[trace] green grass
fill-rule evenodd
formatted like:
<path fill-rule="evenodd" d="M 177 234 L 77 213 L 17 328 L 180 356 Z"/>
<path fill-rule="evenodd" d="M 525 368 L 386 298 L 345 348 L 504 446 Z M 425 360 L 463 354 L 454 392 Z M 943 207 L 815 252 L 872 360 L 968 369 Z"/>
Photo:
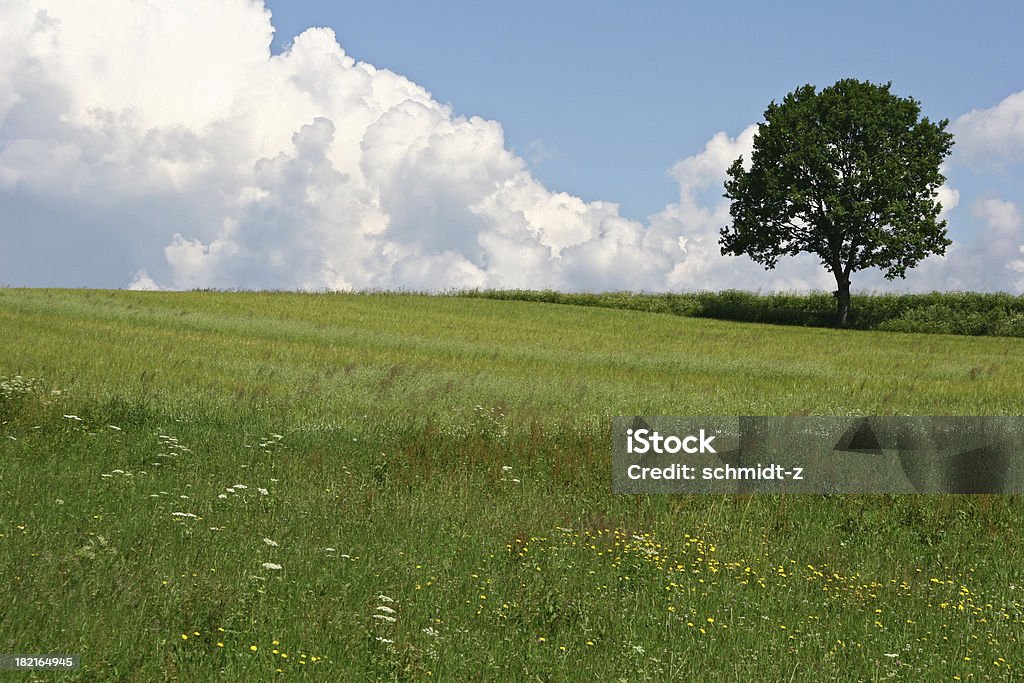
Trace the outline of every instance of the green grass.
<path fill-rule="evenodd" d="M 1024 402 L 1024 342 L 1020 339 L 827 330 L 724 322 L 623 310 L 451 297 L 262 293 L 149 293 L 0 289 L 0 653 L 81 653 L 83 680 L 539 680 L 1005 680 L 1023 666 L 1021 498 L 990 496 L 615 496 L 610 493 L 610 416 L 633 414 L 1021 414 Z"/>
<path fill-rule="evenodd" d="M 530 301 L 633 310 L 746 322 L 822 327 L 834 327 L 837 300 L 827 292 L 761 294 L 735 290 L 676 293 L 568 293 L 549 290 L 466 290 L 460 296 L 510 301 Z M 852 297 L 847 329 L 946 334 L 1007 336 L 1024 337 L 1024 296 L 1000 293 L 952 292 L 934 292 L 925 294 L 857 294 Z"/>

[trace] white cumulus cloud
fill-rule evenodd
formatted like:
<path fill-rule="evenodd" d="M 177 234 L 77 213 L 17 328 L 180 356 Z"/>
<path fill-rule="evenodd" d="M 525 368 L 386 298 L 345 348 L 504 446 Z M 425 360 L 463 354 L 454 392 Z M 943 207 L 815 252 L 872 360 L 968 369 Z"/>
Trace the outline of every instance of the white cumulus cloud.
<path fill-rule="evenodd" d="M 587 287 L 615 283 L 619 261 L 630 270 L 621 285 L 664 289 L 666 273 L 680 252 L 671 240 L 652 250 L 643 225 L 620 217 L 615 203 L 591 202 L 548 190 L 531 176 L 524 161 L 508 150 L 498 122 L 458 115 L 408 78 L 350 58 L 328 28 L 303 31 L 283 55 L 270 54 L 271 17 L 262 4 L 248 0 L 154 1 L 110 0 L 101 16 L 85 4 L 58 0 L 20 0 L 0 8 L 0 41 L 4 46 L 0 82 L 0 189 L 16 207 L 4 221 L 2 240 L 7 254 L 22 253 L 0 264 L 9 273 L 34 265 L 24 279 L 79 276 L 82 284 L 142 287 L 335 288 Z"/>
<path fill-rule="evenodd" d="M 952 128 L 956 136 L 956 151 L 975 167 L 989 167 L 1024 161 L 1024 90 L 1010 95 L 993 107 L 985 109 L 975 109 L 959 117 L 954 123 Z"/>

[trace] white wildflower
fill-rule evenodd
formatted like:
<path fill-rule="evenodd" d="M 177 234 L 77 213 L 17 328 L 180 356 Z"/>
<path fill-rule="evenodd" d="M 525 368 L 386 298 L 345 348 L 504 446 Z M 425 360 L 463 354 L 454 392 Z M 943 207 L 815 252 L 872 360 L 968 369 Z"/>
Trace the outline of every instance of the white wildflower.
<path fill-rule="evenodd" d="M 397 612 L 390 607 L 383 605 L 376 607 L 377 611 L 383 612 L 389 614 L 393 614 Z"/>
<path fill-rule="evenodd" d="M 109 428 L 116 431 L 123 431 L 120 427 L 113 425 L 108 425 L 108 429 Z"/>
<path fill-rule="evenodd" d="M 196 514 L 185 512 L 171 512 L 172 516 L 184 517 L 189 518 L 197 518 Z"/>
<path fill-rule="evenodd" d="M 440 634 L 437 630 L 432 627 L 427 626 L 421 630 L 428 636 L 436 638 L 440 636 Z"/>
<path fill-rule="evenodd" d="M 69 419 L 77 421 L 83 421 L 82 418 L 78 417 L 79 416 L 66 414 L 62 417 Z"/>
<path fill-rule="evenodd" d="M 391 639 L 389 639 L 381 637 L 377 637 L 376 640 L 383 643 L 388 644 L 392 644 L 394 641 Z"/>
<path fill-rule="evenodd" d="M 265 496 L 270 494 L 269 493 L 268 489 L 264 488 L 259 488 L 257 489 L 260 494 Z"/>
<path fill-rule="evenodd" d="M 245 490 L 249 487 L 243 484 L 236 484 L 232 486 L 234 487 L 232 488 L 238 489 Z"/>
<path fill-rule="evenodd" d="M 267 537 L 263 537 L 263 541 L 266 545 L 274 547 L 277 547 L 279 544 L 273 540 Z"/>
<path fill-rule="evenodd" d="M 382 594 L 377 596 L 377 600 L 378 599 L 385 602 L 391 603 L 395 602 L 394 599 L 388 596 Z"/>
<path fill-rule="evenodd" d="M 263 568 L 269 570 L 278 570 L 283 569 L 281 565 L 269 562 L 264 562 L 262 565 Z"/>
<path fill-rule="evenodd" d="M 222 493 L 218 495 L 219 500 L 220 499 L 227 499 L 228 497 L 226 493 Z"/>
<path fill-rule="evenodd" d="M 371 617 L 388 623 L 393 623 L 398 620 L 394 617 L 382 614 L 375 614 Z"/>

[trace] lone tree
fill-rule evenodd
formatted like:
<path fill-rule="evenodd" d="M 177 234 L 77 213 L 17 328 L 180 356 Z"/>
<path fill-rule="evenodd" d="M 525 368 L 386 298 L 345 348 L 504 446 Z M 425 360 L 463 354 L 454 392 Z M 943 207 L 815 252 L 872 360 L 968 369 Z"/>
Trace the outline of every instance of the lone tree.
<path fill-rule="evenodd" d="M 812 84 L 801 87 L 786 96 L 781 104 L 770 103 L 755 136 L 750 170 L 745 170 L 742 156 L 729 167 L 724 196 L 731 200 L 732 225 L 720 230 L 722 254 L 747 255 L 767 269 L 773 269 L 779 257 L 804 252 L 816 254 L 837 279 L 837 324 L 846 325 L 850 308 L 850 274 L 872 266 L 882 268 L 886 278 L 905 277 L 905 271 L 930 254 L 943 254 L 949 243 L 936 194 L 944 179 L 938 167 L 951 150 L 954 137 L 945 131 L 948 119 L 935 123 L 920 117 L 920 103 L 912 98 L 900 98 L 890 92 L 891 83 L 881 85 L 846 78 L 818 92 Z"/>

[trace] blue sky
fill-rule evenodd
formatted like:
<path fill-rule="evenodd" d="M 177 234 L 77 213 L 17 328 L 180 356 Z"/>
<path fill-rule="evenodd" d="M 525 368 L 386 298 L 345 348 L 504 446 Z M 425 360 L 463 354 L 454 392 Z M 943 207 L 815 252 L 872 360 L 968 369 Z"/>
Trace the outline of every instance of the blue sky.
<path fill-rule="evenodd" d="M 717 233 L 730 219 L 721 188 L 729 162 L 750 152 L 756 125 L 769 102 L 808 82 L 823 87 L 845 77 L 892 83 L 896 94 L 917 98 L 931 119 L 949 118 L 957 140 L 940 192 L 954 245 L 890 284 L 875 270 L 854 275 L 853 289 L 911 291 L 965 289 L 1024 293 L 1024 65 L 1017 39 L 1024 16 L 1021 3 L 771 3 L 447 2 L 346 3 L 272 0 L 108 0 L 102 15 L 78 0 L 17 0 L 0 7 L 0 285 L 138 288 L 415 289 L 547 287 L 565 290 L 832 289 L 835 283 L 813 256 L 785 259 L 770 273 L 746 258 L 721 256 Z"/>
<path fill-rule="evenodd" d="M 767 103 L 806 83 L 824 86 L 846 77 L 893 83 L 894 92 L 918 99 L 929 118 L 954 120 L 971 109 L 989 108 L 1024 87 L 1024 55 L 1020 48 L 1020 27 L 1024 25 L 1024 3 L 991 1 L 982 7 L 950 2 L 767 3 L 761 2 L 521 2 L 510 4 L 471 2 L 294 2 L 269 0 L 276 28 L 273 49 L 279 51 L 308 26 L 333 26 L 342 45 L 352 57 L 397 71 L 426 87 L 438 99 L 452 104 L 457 113 L 495 119 L 503 125 L 509 145 L 529 160 L 536 174 L 548 187 L 591 199 L 620 201 L 624 215 L 641 221 L 673 200 L 678 188 L 666 174 L 675 161 L 695 153 L 719 130 L 734 135 L 760 118 Z M 994 189 L 1012 190 L 1021 177 L 991 178 Z M 956 180 L 974 185 L 971 174 L 959 173 Z"/>

